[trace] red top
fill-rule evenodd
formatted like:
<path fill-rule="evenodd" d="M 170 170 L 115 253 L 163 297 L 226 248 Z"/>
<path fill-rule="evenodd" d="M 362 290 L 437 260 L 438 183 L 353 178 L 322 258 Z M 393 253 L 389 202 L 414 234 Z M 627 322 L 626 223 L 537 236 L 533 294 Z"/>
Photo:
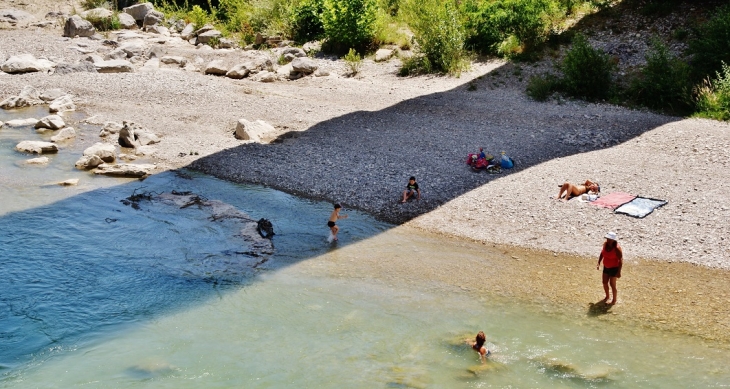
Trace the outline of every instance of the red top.
<path fill-rule="evenodd" d="M 613 250 L 608 251 L 604 248 L 601 253 L 603 257 L 604 266 L 607 268 L 614 268 L 619 266 L 619 246 L 618 243 Z"/>

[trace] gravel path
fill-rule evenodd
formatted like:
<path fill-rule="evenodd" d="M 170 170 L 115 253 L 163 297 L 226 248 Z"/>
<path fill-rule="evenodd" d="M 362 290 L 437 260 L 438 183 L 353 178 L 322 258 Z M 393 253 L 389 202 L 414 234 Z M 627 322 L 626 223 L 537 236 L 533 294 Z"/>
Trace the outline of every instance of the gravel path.
<path fill-rule="evenodd" d="M 331 76 L 263 84 L 246 79 L 237 81 L 171 68 L 126 74 L 75 73 L 62 76 L 44 74 L 0 75 L 3 98 L 28 85 L 41 89 L 60 88 L 75 95 L 79 109 L 96 117 L 94 122 L 132 120 L 163 137 L 156 156 L 159 170 L 188 166 L 232 181 L 263 184 L 308 197 L 339 202 L 397 224 L 409 221 L 419 228 L 484 241 L 593 256 L 607 230 L 617 231 L 628 256 L 688 262 L 730 269 L 730 253 L 727 242 L 730 209 L 727 200 L 730 135 L 727 124 L 701 120 L 686 120 L 602 104 L 565 101 L 535 102 L 524 96 L 524 82 L 508 75 L 516 69 L 499 61 L 479 63 L 460 78 L 442 77 L 398 78 L 395 74 L 399 61 L 378 64 L 366 59 L 361 76 L 349 78 L 342 63 L 324 58 L 317 61 L 331 72 Z M 557 185 L 565 181 L 578 182 L 589 178 L 601 183 L 604 193 L 620 191 L 669 200 L 669 204 L 641 221 L 575 201 L 564 204 L 548 198 L 557 194 Z M 4 30 L 0 37 L 0 61 L 11 55 L 26 53 L 72 63 L 86 56 L 74 48 L 80 43 L 100 54 L 109 49 L 96 40 L 62 38 L 59 27 Z M 516 169 L 497 175 L 471 172 L 464 163 L 465 156 L 481 147 L 495 155 L 504 149 L 517 163 Z M 266 146 L 234 139 L 232 129 L 239 118 L 266 120 L 283 134 L 277 142 Z M 239 51 L 202 50 L 168 43 L 161 45 L 169 54 L 182 55 L 202 63 L 218 57 L 229 62 L 250 54 Z M 397 202 L 409 176 L 415 174 L 424 193 L 421 201 L 401 205 Z M 525 80 L 532 70 L 527 68 L 519 72 Z"/>

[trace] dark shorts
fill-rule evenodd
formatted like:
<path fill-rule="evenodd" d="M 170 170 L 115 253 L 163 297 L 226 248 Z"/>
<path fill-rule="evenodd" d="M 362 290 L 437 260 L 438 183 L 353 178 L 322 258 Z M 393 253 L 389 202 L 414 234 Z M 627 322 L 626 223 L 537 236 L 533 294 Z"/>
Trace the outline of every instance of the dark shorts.
<path fill-rule="evenodd" d="M 330 228 L 335 226 L 335 222 L 331 221 L 328 221 L 327 226 L 330 227 Z"/>
<path fill-rule="evenodd" d="M 618 273 L 620 269 L 619 267 L 609 268 L 604 267 L 603 272 L 603 273 L 608 275 L 610 277 L 617 277 Z"/>

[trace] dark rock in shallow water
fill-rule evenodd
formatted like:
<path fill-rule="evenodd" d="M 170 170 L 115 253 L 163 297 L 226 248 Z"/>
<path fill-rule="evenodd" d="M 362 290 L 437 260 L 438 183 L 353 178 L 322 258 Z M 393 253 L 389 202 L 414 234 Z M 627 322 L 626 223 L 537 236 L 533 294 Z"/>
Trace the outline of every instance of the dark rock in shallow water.
<path fill-rule="evenodd" d="M 257 230 L 261 236 L 262 237 L 267 239 L 271 239 L 275 234 L 274 232 L 272 223 L 267 219 L 261 218 L 263 219 L 258 220 L 257 225 Z"/>

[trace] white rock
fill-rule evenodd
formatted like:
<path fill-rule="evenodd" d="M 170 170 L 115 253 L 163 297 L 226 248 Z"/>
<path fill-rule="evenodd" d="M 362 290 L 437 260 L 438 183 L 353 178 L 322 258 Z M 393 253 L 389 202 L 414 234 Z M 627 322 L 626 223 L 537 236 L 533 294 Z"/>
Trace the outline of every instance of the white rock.
<path fill-rule="evenodd" d="M 57 130 L 65 127 L 65 123 L 61 117 L 57 115 L 49 115 L 39 120 L 35 125 L 36 129 L 44 128 L 53 130 Z"/>
<path fill-rule="evenodd" d="M 52 113 L 70 111 L 75 111 L 76 107 L 71 96 L 69 95 L 65 95 L 52 101 L 49 105 L 49 111 Z"/>
<path fill-rule="evenodd" d="M 123 29 L 133 29 L 137 28 L 137 25 L 135 20 L 133 16 L 127 13 L 123 12 L 118 14 L 118 17 L 120 24 Z"/>
<path fill-rule="evenodd" d="M 134 151 L 135 152 L 135 156 L 143 157 L 147 157 L 153 155 L 157 150 L 155 146 L 148 145 L 146 146 L 141 146 L 137 147 Z"/>
<path fill-rule="evenodd" d="M 255 81 L 268 83 L 266 82 L 273 82 L 277 80 L 277 74 L 272 72 L 266 71 L 262 71 L 258 73 L 252 78 Z"/>
<path fill-rule="evenodd" d="M 76 134 L 75 129 L 71 127 L 67 127 L 62 129 L 57 133 L 57 134 L 51 137 L 51 141 L 56 143 L 61 142 L 75 138 Z"/>
<path fill-rule="evenodd" d="M 50 89 L 43 92 L 39 96 L 42 101 L 46 102 L 50 102 L 54 100 L 67 94 L 63 90 L 56 88 L 54 89 Z"/>
<path fill-rule="evenodd" d="M 123 125 L 119 123 L 108 121 L 109 122 L 105 122 L 100 132 L 99 136 L 101 137 L 105 137 L 111 134 L 118 134 L 119 132 L 123 127 Z"/>
<path fill-rule="evenodd" d="M 57 184 L 61 186 L 74 186 L 78 184 L 79 183 L 79 179 L 75 179 L 70 179 L 59 182 Z"/>
<path fill-rule="evenodd" d="M 140 145 L 144 146 L 147 145 L 159 143 L 160 141 L 159 137 L 157 137 L 154 133 L 143 131 L 141 131 L 137 130 L 139 131 L 135 131 L 135 136 Z"/>
<path fill-rule="evenodd" d="M 96 174 L 120 177 L 129 177 L 140 178 L 149 175 L 155 168 L 155 166 L 151 164 L 131 164 L 123 163 L 121 164 L 113 164 L 115 165 L 105 164 L 99 165 L 94 172 Z"/>
<path fill-rule="evenodd" d="M 250 140 L 261 143 L 267 143 L 276 138 L 276 130 L 274 127 L 262 120 L 253 121 L 249 121 L 245 119 L 240 119 L 237 124 L 235 133 L 235 137 L 242 140 Z"/>
<path fill-rule="evenodd" d="M 72 38 L 76 36 L 83 37 L 90 37 L 94 35 L 96 31 L 92 24 L 78 15 L 73 15 L 67 19 L 64 27 L 64 31 L 63 36 Z"/>
<path fill-rule="evenodd" d="M 389 60 L 393 55 L 393 50 L 391 49 L 377 49 L 379 50 L 375 52 L 375 62 L 381 62 Z"/>
<path fill-rule="evenodd" d="M 137 21 L 142 22 L 147 14 L 155 9 L 152 3 L 140 3 L 142 4 L 137 4 L 129 7 L 123 8 L 123 12 L 128 14 L 133 17 Z"/>
<path fill-rule="evenodd" d="M 12 127 L 19 127 L 35 125 L 38 121 L 38 119 L 33 118 L 30 118 L 26 119 L 16 119 L 5 122 L 5 126 Z"/>
<path fill-rule="evenodd" d="M 249 75 L 250 71 L 245 64 L 240 64 L 233 67 L 226 73 L 226 77 L 232 78 L 235 79 L 241 79 L 246 77 Z"/>
<path fill-rule="evenodd" d="M 36 59 L 32 54 L 22 54 L 8 58 L 0 67 L 1 71 L 12 74 L 32 72 L 45 71 L 50 69 L 56 65 L 47 60 L 41 59 Z"/>
<path fill-rule="evenodd" d="M 34 165 L 43 165 L 48 163 L 49 162 L 49 158 L 47 157 L 40 157 L 36 158 L 33 158 L 25 161 L 25 164 Z"/>
<path fill-rule="evenodd" d="M 111 60 L 98 62 L 94 63 L 98 73 L 114 73 L 133 72 L 134 70 L 132 63 L 126 60 L 119 59 L 117 60 Z"/>
<path fill-rule="evenodd" d="M 317 70 L 318 66 L 316 62 L 309 58 L 303 57 L 305 58 L 298 58 L 294 59 L 291 63 L 293 70 L 305 74 L 310 74 Z"/>
<path fill-rule="evenodd" d="M 207 74 L 220 75 L 224 75 L 228 72 L 228 68 L 224 65 L 222 60 L 214 60 L 209 63 L 205 68 L 204 73 Z"/>
<path fill-rule="evenodd" d="M 54 143 L 39 141 L 22 141 L 14 147 L 19 151 L 22 152 L 41 154 L 46 153 L 54 153 L 58 151 L 58 147 Z"/>
<path fill-rule="evenodd" d="M 75 163 L 75 167 L 80 170 L 86 170 L 95 168 L 100 165 L 104 163 L 99 156 L 95 155 L 84 155 Z"/>
<path fill-rule="evenodd" d="M 83 155 L 91 157 L 95 155 L 102 159 L 105 162 L 114 162 L 116 153 L 116 148 L 114 145 L 103 143 L 97 143 L 83 151 Z"/>

